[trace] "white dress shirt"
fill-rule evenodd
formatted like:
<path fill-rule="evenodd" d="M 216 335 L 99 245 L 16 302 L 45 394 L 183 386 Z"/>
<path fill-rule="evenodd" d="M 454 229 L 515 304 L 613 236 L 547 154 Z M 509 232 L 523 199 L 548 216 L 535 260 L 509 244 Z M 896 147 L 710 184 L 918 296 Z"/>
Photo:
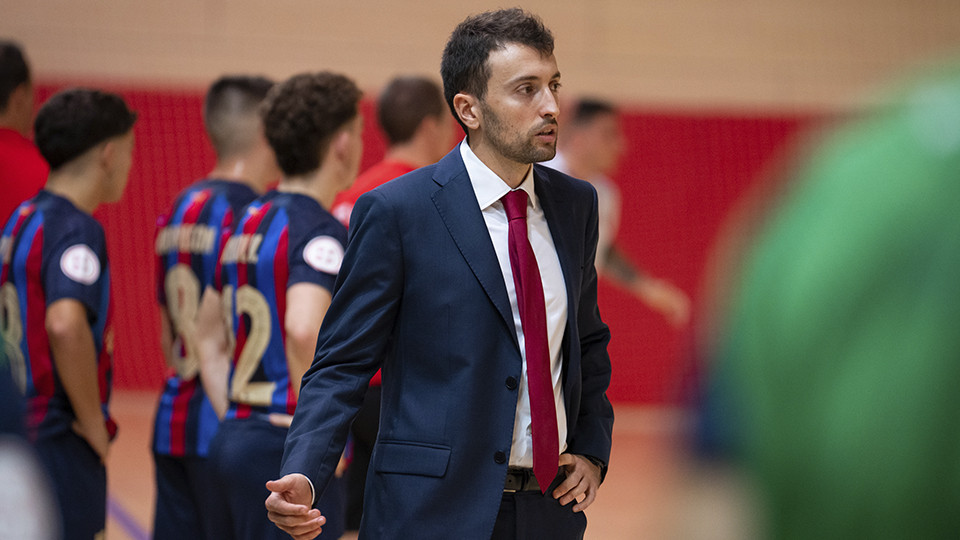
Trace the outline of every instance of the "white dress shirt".
<path fill-rule="evenodd" d="M 510 303 L 523 361 L 512 444 L 509 462 L 510 466 L 531 468 L 533 463 L 531 415 L 526 373 L 526 357 L 522 327 L 508 248 L 508 220 L 501 198 L 511 189 L 500 177 L 480 161 L 464 139 L 459 148 L 499 262 Z M 533 167 L 531 166 L 519 188 L 528 193 L 527 220 L 528 238 L 536 258 L 543 286 L 551 372 L 557 417 L 560 452 L 566 451 L 567 427 L 561 380 L 561 344 L 567 320 L 567 298 L 564 277 L 549 228 L 534 190 Z"/>

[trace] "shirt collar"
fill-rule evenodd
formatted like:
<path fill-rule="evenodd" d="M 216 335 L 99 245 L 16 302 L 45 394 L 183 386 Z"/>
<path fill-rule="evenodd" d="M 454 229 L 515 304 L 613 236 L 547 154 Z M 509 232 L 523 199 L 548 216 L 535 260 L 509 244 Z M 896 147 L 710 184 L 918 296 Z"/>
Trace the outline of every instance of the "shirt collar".
<path fill-rule="evenodd" d="M 481 211 L 499 201 L 511 188 L 495 173 L 478 158 L 469 146 L 465 137 L 460 146 L 460 153 L 476 196 Z M 538 209 L 538 200 L 535 194 L 532 165 L 519 188 L 527 192 L 529 201 L 534 209 Z"/>

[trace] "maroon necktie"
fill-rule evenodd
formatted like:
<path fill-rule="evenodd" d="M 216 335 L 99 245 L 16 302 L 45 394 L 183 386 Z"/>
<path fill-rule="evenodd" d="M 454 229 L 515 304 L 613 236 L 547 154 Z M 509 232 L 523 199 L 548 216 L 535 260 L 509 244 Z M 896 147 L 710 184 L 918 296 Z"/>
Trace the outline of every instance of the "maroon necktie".
<path fill-rule="evenodd" d="M 533 471 L 542 492 L 545 492 L 557 474 L 559 465 L 559 448 L 557 418 L 551 373 L 544 296 L 540 273 L 534 253 L 528 240 L 526 215 L 528 195 L 524 190 L 518 189 L 503 195 L 502 200 L 509 222 L 509 254 L 525 344 L 528 389 L 530 398 L 533 446 Z"/>

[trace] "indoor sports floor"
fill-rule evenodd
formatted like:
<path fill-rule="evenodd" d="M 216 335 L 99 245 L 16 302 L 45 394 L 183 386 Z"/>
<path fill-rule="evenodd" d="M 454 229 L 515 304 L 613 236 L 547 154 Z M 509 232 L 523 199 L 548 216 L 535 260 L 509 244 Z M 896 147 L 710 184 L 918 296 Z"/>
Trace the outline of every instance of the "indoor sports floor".
<path fill-rule="evenodd" d="M 748 536 L 737 516 L 743 514 L 729 480 L 694 465 L 684 455 L 681 436 L 686 425 L 684 415 L 674 410 L 652 409 L 633 405 L 615 405 L 616 417 L 610 470 L 596 502 L 587 512 L 588 524 L 586 538 L 596 540 L 742 539 Z M 154 492 L 153 465 L 149 450 L 150 436 L 157 399 L 156 392 L 120 391 L 114 393 L 110 407 L 120 426 L 119 434 L 111 450 L 108 465 L 109 492 L 107 540 L 149 540 L 152 520 Z"/>

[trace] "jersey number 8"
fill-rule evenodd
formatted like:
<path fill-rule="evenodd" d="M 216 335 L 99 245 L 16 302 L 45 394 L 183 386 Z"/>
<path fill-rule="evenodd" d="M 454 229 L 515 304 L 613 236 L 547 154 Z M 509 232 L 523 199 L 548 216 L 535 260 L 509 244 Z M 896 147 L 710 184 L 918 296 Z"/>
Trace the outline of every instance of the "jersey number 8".
<path fill-rule="evenodd" d="M 10 363 L 13 378 L 21 392 L 26 392 L 26 363 L 20 345 L 24 335 L 17 292 L 14 284 L 9 282 L 0 287 L 0 332 L 3 342 L 3 353 Z"/>
<path fill-rule="evenodd" d="M 167 308 L 172 324 L 174 333 L 181 341 L 184 353 L 182 355 L 175 351 L 171 356 L 175 371 L 180 378 L 186 380 L 192 379 L 198 374 L 200 366 L 196 346 L 196 320 L 201 290 L 199 280 L 189 266 L 179 262 L 167 272 L 164 283 L 164 289 L 167 301 Z"/>

